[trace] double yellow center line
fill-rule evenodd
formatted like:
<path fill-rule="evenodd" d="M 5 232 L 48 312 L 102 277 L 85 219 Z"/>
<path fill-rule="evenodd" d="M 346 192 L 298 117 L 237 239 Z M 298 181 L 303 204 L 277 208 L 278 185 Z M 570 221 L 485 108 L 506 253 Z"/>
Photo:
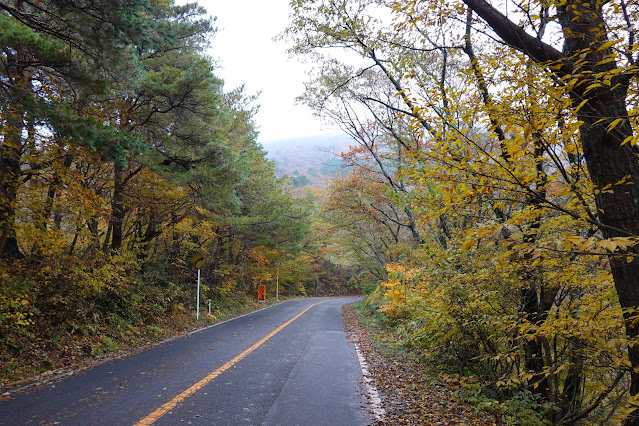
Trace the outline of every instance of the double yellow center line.
<path fill-rule="evenodd" d="M 144 426 L 152 424 L 165 414 L 174 408 L 179 403 L 197 391 L 258 348 L 276 334 L 301 316 L 313 307 L 327 301 L 322 301 L 309 306 L 298 314 L 276 328 L 257 342 L 223 365 L 187 389 L 170 400 L 138 422 L 135 426 Z"/>

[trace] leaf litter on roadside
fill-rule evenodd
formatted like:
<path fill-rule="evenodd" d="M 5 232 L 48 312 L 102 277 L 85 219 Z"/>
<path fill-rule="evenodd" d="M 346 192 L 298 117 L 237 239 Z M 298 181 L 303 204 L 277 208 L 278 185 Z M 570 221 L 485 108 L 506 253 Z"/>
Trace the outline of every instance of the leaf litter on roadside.
<path fill-rule="evenodd" d="M 375 420 L 375 425 L 450 425 L 473 424 L 474 426 L 497 425 L 501 423 L 493 418 L 476 414 L 473 407 L 458 401 L 454 392 L 458 385 L 456 381 L 445 375 L 435 378 L 415 360 L 405 358 L 385 356 L 375 345 L 368 331 L 360 321 L 353 304 L 343 306 L 343 315 L 345 326 L 351 340 L 356 342 L 369 367 L 369 372 L 374 385 L 380 394 L 385 412 L 384 416 Z"/>

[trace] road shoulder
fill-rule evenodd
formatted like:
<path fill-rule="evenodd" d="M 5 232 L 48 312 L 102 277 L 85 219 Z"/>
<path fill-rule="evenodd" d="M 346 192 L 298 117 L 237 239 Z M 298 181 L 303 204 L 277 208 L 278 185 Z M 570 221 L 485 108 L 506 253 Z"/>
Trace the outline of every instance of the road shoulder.
<path fill-rule="evenodd" d="M 351 341 L 356 343 L 367 364 L 372 384 L 380 393 L 384 415 L 377 418 L 376 424 L 456 424 L 493 425 L 497 424 L 494 419 L 476 415 L 472 407 L 459 402 L 451 385 L 441 382 L 430 374 L 413 359 L 387 356 L 379 347 L 380 341 L 375 342 L 366 326 L 362 324 L 356 311 L 357 304 L 347 304 L 342 309 L 345 326 Z"/>

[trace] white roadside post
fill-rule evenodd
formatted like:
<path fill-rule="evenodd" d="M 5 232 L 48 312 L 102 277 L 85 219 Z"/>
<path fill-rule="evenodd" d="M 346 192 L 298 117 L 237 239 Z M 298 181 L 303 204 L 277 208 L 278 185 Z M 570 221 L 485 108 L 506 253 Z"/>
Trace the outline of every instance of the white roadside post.
<path fill-rule="evenodd" d="M 279 268 L 281 264 L 278 260 L 275 265 L 276 265 L 276 301 L 280 302 L 279 301 Z"/>
<path fill-rule="evenodd" d="M 206 259 L 202 253 L 198 252 L 190 259 L 190 263 L 194 265 L 197 269 L 197 285 L 196 308 L 196 320 L 199 320 L 200 294 L 200 286 L 201 268 L 205 265 Z"/>
<path fill-rule="evenodd" d="M 196 304 L 197 308 L 196 309 L 196 320 L 199 320 L 199 316 L 200 294 L 200 270 L 198 267 L 197 274 L 197 299 Z"/>

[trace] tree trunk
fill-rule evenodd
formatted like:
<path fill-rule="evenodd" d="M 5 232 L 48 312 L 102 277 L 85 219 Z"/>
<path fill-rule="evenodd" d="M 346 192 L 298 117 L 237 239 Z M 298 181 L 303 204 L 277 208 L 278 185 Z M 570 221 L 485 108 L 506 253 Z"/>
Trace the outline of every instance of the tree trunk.
<path fill-rule="evenodd" d="M 0 238 L 0 257 L 11 258 L 20 258 L 24 257 L 19 248 L 14 227 L 15 215 L 15 205 L 17 198 L 19 179 L 21 174 L 20 167 L 21 148 L 22 114 L 15 103 L 5 110 L 5 116 L 3 120 L 6 124 L 5 138 L 0 147 L 0 227 L 1 231 Z"/>
<path fill-rule="evenodd" d="M 55 198 L 58 193 L 58 189 L 63 181 L 63 171 L 67 169 L 71 166 L 74 157 L 70 154 L 67 154 L 63 157 L 62 170 L 56 170 L 47 192 L 47 196 L 41 213 L 41 217 L 37 219 L 36 225 L 39 229 L 44 230 L 47 228 L 47 223 L 52 213 Z M 61 223 L 61 217 L 57 216 L 56 215 L 55 222 L 57 229 L 60 229 Z"/>
<path fill-rule="evenodd" d="M 10 84 L 14 86 L 9 94 L 15 97 L 2 112 L 2 122 L 4 122 L 4 137 L 0 144 L 0 258 L 20 258 L 24 257 L 19 248 L 14 227 L 15 219 L 15 209 L 18 193 L 19 182 L 21 174 L 20 163 L 23 147 L 23 138 L 22 133 L 25 125 L 24 120 L 26 114 L 25 105 L 18 99 L 30 89 L 30 74 L 27 67 L 29 57 L 26 53 L 17 52 L 17 53 L 7 55 L 5 67 L 9 74 Z M 21 4 L 19 3 L 15 6 L 21 8 Z"/>
<path fill-rule="evenodd" d="M 124 166 L 117 164 L 114 167 L 114 185 L 111 206 L 111 221 L 112 229 L 110 250 L 117 250 L 121 247 L 123 235 L 123 226 L 125 213 L 124 200 Z"/>
<path fill-rule="evenodd" d="M 114 186 L 111 207 L 111 214 L 112 236 L 110 250 L 117 250 L 121 248 L 123 237 L 123 233 L 124 221 L 127 209 L 124 203 L 124 194 L 126 186 L 131 179 L 143 169 L 141 165 L 134 169 L 125 169 L 121 164 L 114 164 Z"/>
<path fill-rule="evenodd" d="M 623 77 L 614 77 L 611 82 L 611 87 L 600 87 L 585 93 L 589 81 L 584 82 L 570 93 L 575 106 L 588 98 L 585 107 L 579 110 L 578 117 L 583 123 L 580 127 L 580 139 L 589 173 L 596 188 L 601 189 L 611 184 L 610 190 L 595 192 L 595 200 L 600 222 L 605 226 L 600 227 L 605 238 L 639 236 L 639 158 L 630 144 L 621 146 L 622 142 L 633 134 L 629 120 L 623 120 L 612 131 L 607 130 L 614 119 L 628 117 L 626 102 L 628 83 Z M 618 67 L 615 62 L 599 65 L 600 61 L 612 53 L 609 48 L 596 53 L 595 41 L 601 44 L 608 41 L 605 24 L 601 18 L 602 12 L 593 6 L 591 10 L 583 6 L 578 7 L 579 15 L 569 4 L 559 11 L 560 21 L 565 32 L 574 35 L 565 39 L 564 54 L 569 56 L 585 49 L 593 49 L 586 57 L 586 68 L 594 73 L 610 72 Z M 635 245 L 627 254 L 633 255 L 629 263 L 625 256 L 610 256 L 611 270 L 620 303 L 623 309 L 627 336 L 632 342 L 638 338 L 639 330 L 636 320 L 636 309 L 639 305 L 639 251 Z M 639 345 L 630 344 L 628 353 L 632 368 L 630 394 L 636 396 L 639 392 Z M 626 424 L 639 426 L 639 411 L 635 410 L 628 418 Z M 615 185 L 629 178 L 627 185 Z"/>
<path fill-rule="evenodd" d="M 584 379 L 583 373 L 585 357 L 582 351 L 583 344 L 581 339 L 573 337 L 570 341 L 569 367 L 564 380 L 563 390 L 559 398 L 558 405 L 560 410 L 556 415 L 555 421 L 562 419 L 570 413 L 577 413 L 582 407 L 582 391 Z"/>

